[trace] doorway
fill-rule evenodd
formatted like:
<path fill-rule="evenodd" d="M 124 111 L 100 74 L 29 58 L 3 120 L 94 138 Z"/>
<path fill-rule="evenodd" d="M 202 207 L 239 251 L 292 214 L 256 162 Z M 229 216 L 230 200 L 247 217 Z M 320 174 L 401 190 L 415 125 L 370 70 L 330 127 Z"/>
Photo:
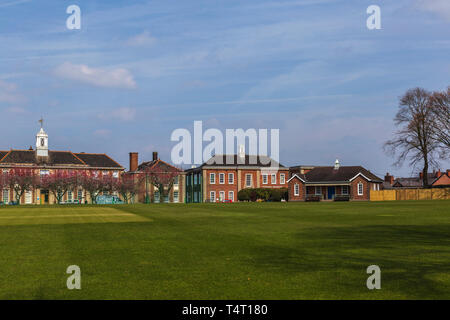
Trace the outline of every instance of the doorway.
<path fill-rule="evenodd" d="M 335 199 L 334 198 L 335 194 L 335 190 L 336 191 L 334 186 L 330 187 L 328 187 L 327 198 L 329 200 Z"/>

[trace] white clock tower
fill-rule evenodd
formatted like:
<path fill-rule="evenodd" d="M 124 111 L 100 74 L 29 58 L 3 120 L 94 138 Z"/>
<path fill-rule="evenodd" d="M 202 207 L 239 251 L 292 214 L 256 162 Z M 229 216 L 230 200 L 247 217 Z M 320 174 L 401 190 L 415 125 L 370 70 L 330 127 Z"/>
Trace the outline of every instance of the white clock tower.
<path fill-rule="evenodd" d="M 40 119 L 39 121 L 41 125 L 40 131 L 37 133 L 36 138 L 36 148 L 37 156 L 40 157 L 48 157 L 48 136 L 45 132 L 43 128 L 43 119 Z"/>

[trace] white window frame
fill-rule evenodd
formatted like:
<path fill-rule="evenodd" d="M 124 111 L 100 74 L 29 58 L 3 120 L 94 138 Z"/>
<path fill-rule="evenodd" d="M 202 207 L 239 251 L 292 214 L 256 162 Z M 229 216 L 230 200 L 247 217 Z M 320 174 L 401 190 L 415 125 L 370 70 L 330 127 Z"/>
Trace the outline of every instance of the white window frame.
<path fill-rule="evenodd" d="M 234 184 L 234 173 L 228 173 L 228 184 Z M 231 176 L 231 180 L 230 178 Z"/>
<path fill-rule="evenodd" d="M 228 194 L 228 200 L 232 200 L 230 201 L 234 202 L 234 191 L 229 191 Z"/>
<path fill-rule="evenodd" d="M 360 196 L 364 195 L 364 186 L 362 182 L 360 182 L 357 184 L 357 188 L 358 196 Z"/>
<path fill-rule="evenodd" d="M 277 184 L 277 179 L 276 174 L 271 174 L 271 184 Z"/>
<path fill-rule="evenodd" d="M 246 182 L 246 187 L 252 187 L 252 174 L 246 174 L 246 178 L 245 182 L 246 180 L 245 184 Z M 248 177 L 250 177 L 250 183 L 248 183 Z"/>
<path fill-rule="evenodd" d="M 215 191 L 210 191 L 210 202 L 214 202 L 212 203 L 216 202 L 216 195 Z"/>
<path fill-rule="evenodd" d="M 10 199 L 9 193 L 10 195 L 10 190 L 8 189 L 3 189 L 2 196 L 2 201 L 5 203 L 9 203 Z"/>
<path fill-rule="evenodd" d="M 178 191 L 174 191 L 173 194 L 173 201 L 174 203 L 178 203 L 179 201 L 179 193 Z"/>
<path fill-rule="evenodd" d="M 179 184 L 179 176 L 175 176 L 174 179 L 174 186 L 178 186 Z"/>
<path fill-rule="evenodd" d="M 119 172 L 117 171 L 113 171 L 113 175 L 112 173 L 113 178 L 119 178 Z"/>
<path fill-rule="evenodd" d="M 226 191 L 219 191 L 219 201 L 221 201 L 221 202 L 225 200 L 226 193 L 224 192 Z"/>
<path fill-rule="evenodd" d="M 263 177 L 262 182 L 264 184 L 268 184 L 268 174 L 263 174 L 262 177 Z"/>
<path fill-rule="evenodd" d="M 215 184 L 215 179 L 216 181 L 215 177 L 215 173 L 210 173 L 210 184 Z"/>
<path fill-rule="evenodd" d="M 294 196 L 299 196 L 299 191 L 300 187 L 299 189 L 299 184 L 294 184 Z"/>
<path fill-rule="evenodd" d="M 219 184 L 225 184 L 225 173 L 219 173 Z"/>
<path fill-rule="evenodd" d="M 315 186 L 315 195 L 322 195 L 322 188 L 319 186 Z M 318 191 L 319 189 L 319 193 Z"/>
<path fill-rule="evenodd" d="M 349 186 L 341 186 L 341 195 L 349 195 Z M 344 193 L 344 188 L 346 188 L 346 193 Z"/>
<path fill-rule="evenodd" d="M 285 178 L 285 174 L 280 174 L 280 184 L 285 184 L 286 183 L 285 180 L 286 182 Z"/>
<path fill-rule="evenodd" d="M 73 192 L 70 190 L 68 190 L 67 193 L 67 200 L 73 201 Z"/>
<path fill-rule="evenodd" d="M 50 174 L 49 170 L 40 170 L 40 174 L 41 176 L 45 175 L 49 175 Z"/>

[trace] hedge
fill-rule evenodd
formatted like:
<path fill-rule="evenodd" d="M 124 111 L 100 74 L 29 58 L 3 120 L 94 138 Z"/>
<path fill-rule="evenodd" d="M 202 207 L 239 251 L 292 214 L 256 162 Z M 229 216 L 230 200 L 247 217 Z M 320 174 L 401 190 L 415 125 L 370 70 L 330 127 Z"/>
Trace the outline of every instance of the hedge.
<path fill-rule="evenodd" d="M 238 201 L 250 201 L 254 202 L 258 200 L 263 201 L 267 201 L 280 202 L 282 199 L 287 200 L 288 196 L 288 192 L 287 188 L 272 189 L 266 188 L 248 188 L 238 191 Z"/>

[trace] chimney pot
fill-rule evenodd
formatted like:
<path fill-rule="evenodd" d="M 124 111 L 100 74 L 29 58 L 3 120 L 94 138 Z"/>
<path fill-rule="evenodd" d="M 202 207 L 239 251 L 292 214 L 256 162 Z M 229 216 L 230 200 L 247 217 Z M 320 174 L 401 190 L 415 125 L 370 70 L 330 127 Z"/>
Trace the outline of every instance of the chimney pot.
<path fill-rule="evenodd" d="M 138 167 L 138 152 L 130 152 L 129 155 L 129 159 L 130 165 L 129 163 L 130 168 L 130 172 L 131 170 L 132 172 L 137 171 Z"/>
<path fill-rule="evenodd" d="M 154 161 L 158 160 L 158 152 L 153 152 L 153 161 Z"/>

